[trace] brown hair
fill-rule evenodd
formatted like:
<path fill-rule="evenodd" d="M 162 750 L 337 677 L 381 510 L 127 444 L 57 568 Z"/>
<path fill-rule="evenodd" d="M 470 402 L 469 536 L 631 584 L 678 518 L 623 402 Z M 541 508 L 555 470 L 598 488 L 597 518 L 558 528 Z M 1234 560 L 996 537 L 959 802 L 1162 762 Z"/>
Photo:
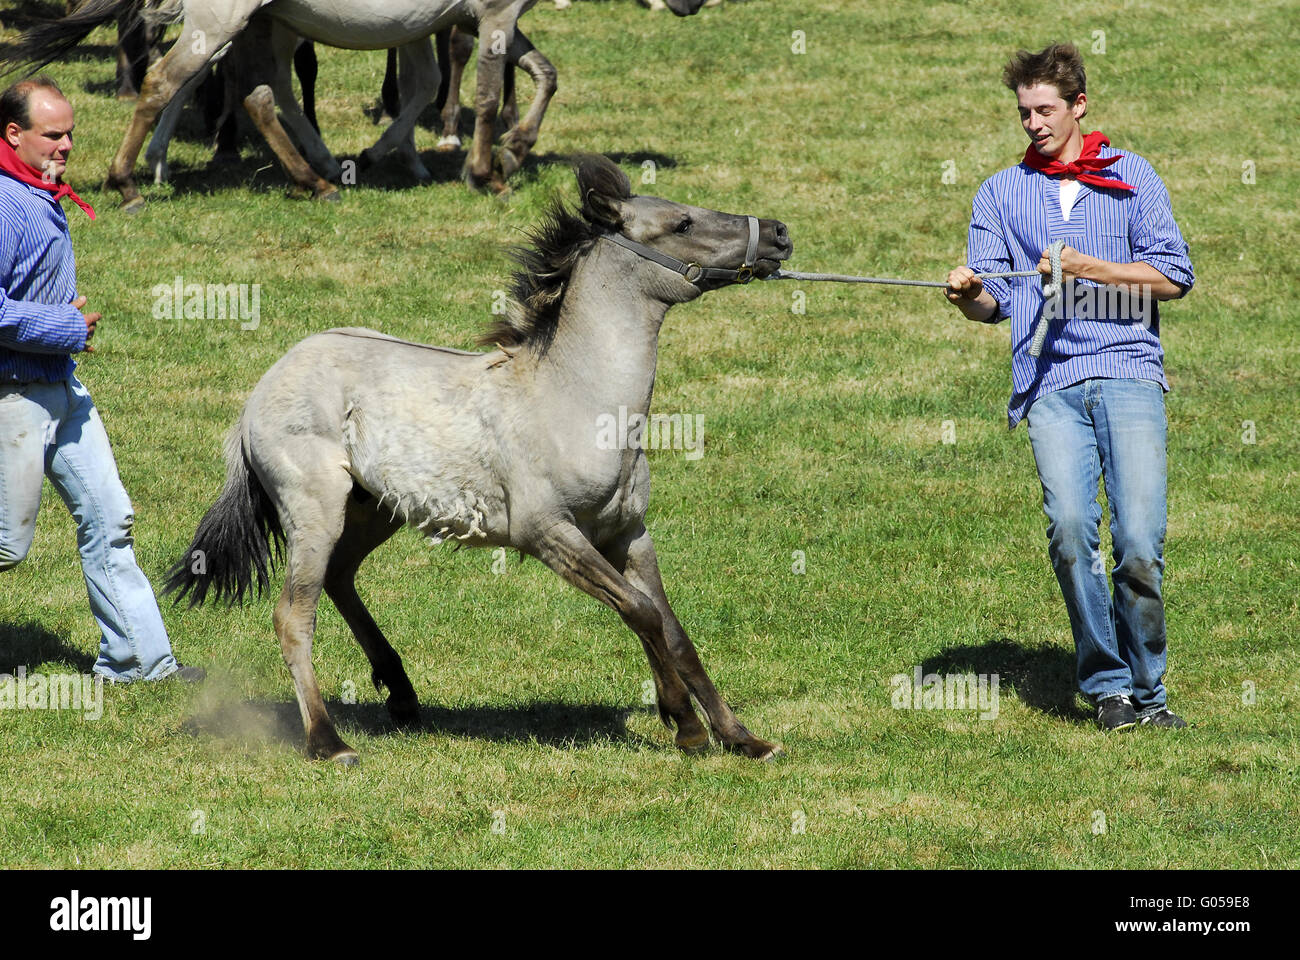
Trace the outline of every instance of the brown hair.
<path fill-rule="evenodd" d="M 1020 86 L 1031 87 L 1038 84 L 1054 85 L 1066 103 L 1074 103 L 1080 93 L 1086 93 L 1086 80 L 1083 60 L 1074 44 L 1051 44 L 1038 53 L 1020 50 L 1008 61 L 1003 70 L 1003 82 L 1011 91 L 1016 92 Z"/>
<path fill-rule="evenodd" d="M 49 89 L 63 98 L 63 93 L 54 81 L 45 75 L 39 75 L 21 80 L 13 84 L 0 93 L 0 131 L 5 130 L 10 122 L 16 123 L 21 129 L 26 130 L 31 127 L 30 105 L 30 94 L 37 89 Z"/>

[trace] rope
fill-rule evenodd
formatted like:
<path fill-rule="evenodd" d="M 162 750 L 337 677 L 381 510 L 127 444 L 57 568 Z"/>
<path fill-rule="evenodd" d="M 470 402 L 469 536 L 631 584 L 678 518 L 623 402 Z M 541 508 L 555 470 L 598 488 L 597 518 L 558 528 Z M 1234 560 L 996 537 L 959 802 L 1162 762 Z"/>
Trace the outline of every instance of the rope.
<path fill-rule="evenodd" d="M 1052 318 L 1060 314 L 1061 300 L 1063 292 L 1061 258 L 1064 242 L 1058 239 L 1049 246 L 1048 253 L 1051 270 L 1050 280 L 1036 270 L 1024 271 L 976 273 L 975 277 L 981 279 L 999 278 L 1040 277 L 1042 281 L 1044 305 L 1029 348 L 1029 355 L 1036 358 L 1040 356 Z M 766 279 L 881 284 L 938 288 L 948 289 L 948 284 L 939 282 L 821 273 L 812 273 L 778 270 Z"/>
<path fill-rule="evenodd" d="M 900 279 L 867 277 L 837 274 L 811 273 L 779 270 L 770 275 L 767 279 L 789 279 L 793 280 L 883 284 L 943 288 L 949 287 L 946 283 Z M 1036 271 L 1024 271 L 974 274 L 979 279 L 994 278 L 1035 277 L 1042 276 Z"/>
<path fill-rule="evenodd" d="M 1060 314 L 1061 301 L 1063 290 L 1062 279 L 1061 256 L 1065 241 L 1057 240 L 1051 244 L 1048 251 L 1051 269 L 1051 278 L 1049 283 L 1044 277 L 1043 294 L 1045 302 L 1028 351 L 1030 356 L 1036 358 L 1040 356 L 1050 324 L 1050 320 Z"/>

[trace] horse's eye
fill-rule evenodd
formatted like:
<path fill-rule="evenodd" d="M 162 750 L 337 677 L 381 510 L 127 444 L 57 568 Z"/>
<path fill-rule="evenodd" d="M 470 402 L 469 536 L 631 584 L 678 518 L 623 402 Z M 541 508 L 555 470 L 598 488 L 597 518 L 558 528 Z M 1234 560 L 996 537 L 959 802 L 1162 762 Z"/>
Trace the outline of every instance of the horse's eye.
<path fill-rule="evenodd" d="M 674 231 L 675 233 L 682 234 L 690 233 L 689 232 L 692 226 L 692 218 L 686 217 L 678 224 Z"/>

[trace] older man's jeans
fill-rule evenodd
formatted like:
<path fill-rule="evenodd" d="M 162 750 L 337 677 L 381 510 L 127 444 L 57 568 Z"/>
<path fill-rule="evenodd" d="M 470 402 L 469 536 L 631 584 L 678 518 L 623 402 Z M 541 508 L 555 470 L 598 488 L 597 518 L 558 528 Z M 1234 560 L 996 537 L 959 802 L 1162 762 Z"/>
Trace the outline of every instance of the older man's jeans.
<path fill-rule="evenodd" d="M 1165 707 L 1166 628 L 1161 588 L 1166 520 L 1166 419 L 1162 386 L 1152 380 L 1092 379 L 1036 399 L 1028 413 L 1029 435 L 1043 489 L 1050 558 L 1066 603 L 1077 654 L 1077 678 L 1080 691 L 1095 702 L 1115 694 L 1129 695 L 1139 716 L 1153 714 Z M 1101 509 L 1098 503 L 1098 480 L 1103 475 L 1111 517 L 1113 598 L 1108 588 L 1105 565 L 1099 552 Z"/>
<path fill-rule="evenodd" d="M 27 557 L 34 535 L 44 476 L 48 477 L 76 520 L 78 545 L 92 613 L 101 631 L 101 647 L 94 671 L 113 681 L 153 680 L 174 672 L 177 668 L 152 588 L 135 561 L 132 535 L 133 509 L 121 482 L 108 438 L 87 389 L 74 377 L 58 383 L 0 384 L 0 571 L 11 569 Z"/>

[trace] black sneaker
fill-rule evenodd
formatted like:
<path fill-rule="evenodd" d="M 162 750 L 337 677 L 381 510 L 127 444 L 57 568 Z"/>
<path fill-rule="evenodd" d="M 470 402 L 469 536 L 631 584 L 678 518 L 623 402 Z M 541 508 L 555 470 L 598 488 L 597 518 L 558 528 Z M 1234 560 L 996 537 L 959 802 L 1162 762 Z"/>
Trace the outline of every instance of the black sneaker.
<path fill-rule="evenodd" d="M 1176 729 L 1185 728 L 1189 726 L 1187 722 L 1166 708 L 1163 708 L 1158 712 L 1141 717 L 1138 721 L 1140 725 L 1145 726 Z"/>
<path fill-rule="evenodd" d="M 1106 731 L 1116 732 L 1131 729 L 1137 724 L 1137 715 L 1128 697 L 1121 695 L 1115 695 L 1104 699 L 1098 702 L 1097 723 Z"/>
<path fill-rule="evenodd" d="M 206 671 L 202 668 L 194 666 L 189 666 L 178 663 L 178 669 L 168 676 L 168 678 L 174 678 L 186 683 L 197 683 L 203 681 L 206 677 Z"/>

